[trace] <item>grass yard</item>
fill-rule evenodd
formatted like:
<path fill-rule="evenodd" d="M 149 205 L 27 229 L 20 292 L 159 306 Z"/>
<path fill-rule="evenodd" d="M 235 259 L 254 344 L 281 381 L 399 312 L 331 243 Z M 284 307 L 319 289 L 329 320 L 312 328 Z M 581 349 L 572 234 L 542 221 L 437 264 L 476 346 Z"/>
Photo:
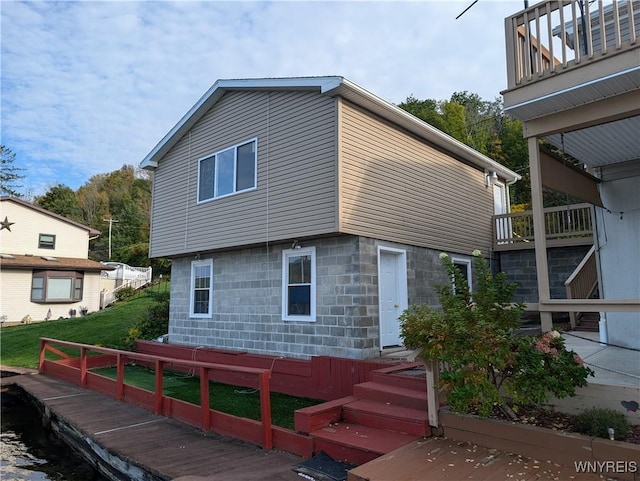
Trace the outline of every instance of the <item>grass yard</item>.
<path fill-rule="evenodd" d="M 253 389 L 214 382 L 209 383 L 211 408 L 225 413 L 256 420 L 260 420 L 260 405 L 259 392 Z M 289 429 L 294 429 L 294 411 L 298 409 L 324 402 L 324 401 L 295 397 L 279 393 L 271 392 L 271 406 L 272 424 Z M 200 386 L 198 377 L 164 370 L 163 381 L 163 394 L 168 396 L 199 405 L 200 401 Z M 125 366 L 125 383 L 148 390 L 153 392 L 155 384 L 155 371 L 141 366 L 130 366 Z M 116 380 L 116 368 L 101 368 L 92 370 L 92 372 Z"/>
<path fill-rule="evenodd" d="M 126 301 L 121 301 L 104 310 L 86 315 L 82 317 L 49 321 L 1 328 L 0 333 L 0 364 L 7 366 L 37 368 L 39 356 L 40 338 L 45 337 L 68 341 L 119 349 L 125 349 L 127 333 L 136 323 L 156 302 L 153 297 L 143 294 Z M 217 383 L 210 383 L 211 408 L 227 413 L 251 419 L 259 420 L 260 412 L 259 393 L 249 389 Z M 163 389 L 165 395 L 196 404 L 200 404 L 199 378 L 165 370 Z M 299 398 L 271 392 L 272 424 L 290 429 L 294 428 L 293 413 L 297 409 L 323 402 L 304 398 Z M 125 370 L 126 383 L 153 391 L 155 382 L 154 371 L 138 366 L 127 366 Z M 103 376 L 115 378 L 115 367 L 96 371 Z M 71 349 L 70 353 L 77 356 L 77 350 Z"/>
<path fill-rule="evenodd" d="M 39 355 L 40 337 L 48 337 L 62 340 L 115 348 L 123 348 L 125 338 L 129 330 L 136 322 L 155 302 L 154 298 L 144 295 L 140 295 L 130 300 L 119 302 L 104 310 L 89 314 L 83 317 L 55 320 L 0 328 L 0 361 L 1 365 L 33 368 L 37 368 Z"/>

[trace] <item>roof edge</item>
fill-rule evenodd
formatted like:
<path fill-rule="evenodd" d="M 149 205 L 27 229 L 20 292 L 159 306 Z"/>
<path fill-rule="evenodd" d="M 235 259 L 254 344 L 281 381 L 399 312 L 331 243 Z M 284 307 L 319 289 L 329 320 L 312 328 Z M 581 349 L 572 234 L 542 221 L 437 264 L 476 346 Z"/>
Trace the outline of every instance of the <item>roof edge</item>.
<path fill-rule="evenodd" d="M 140 163 L 140 168 L 152 170 L 158 167 L 158 160 L 166 154 L 177 142 L 215 103 L 227 90 L 275 89 L 319 89 L 321 93 L 333 90 L 345 80 L 339 76 L 322 76 L 320 77 L 256 78 L 252 79 L 220 79 L 215 82 L 147 155 Z"/>
<path fill-rule="evenodd" d="M 89 235 L 94 236 L 100 235 L 101 231 L 98 230 L 86 225 L 50 211 L 46 209 L 23 200 L 15 197 L 8 196 L 0 197 L 0 201 L 11 201 L 38 212 L 69 224 L 87 231 Z"/>

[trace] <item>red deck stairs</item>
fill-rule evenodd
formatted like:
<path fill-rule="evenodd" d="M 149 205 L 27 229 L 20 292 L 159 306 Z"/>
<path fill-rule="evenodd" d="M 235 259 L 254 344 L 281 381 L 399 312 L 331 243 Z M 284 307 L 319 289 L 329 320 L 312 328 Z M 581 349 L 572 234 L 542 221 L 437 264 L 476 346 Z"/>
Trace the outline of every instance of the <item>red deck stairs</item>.
<path fill-rule="evenodd" d="M 352 386 L 354 395 L 296 411 L 295 416 L 296 431 L 309 435 L 314 441 L 314 454 L 323 451 L 334 459 L 359 465 L 367 462 L 413 441 L 430 435 L 427 412 L 426 380 L 424 375 L 406 375 L 399 372 L 409 372 L 422 365 L 418 363 L 382 369 L 371 373 L 370 381 Z"/>

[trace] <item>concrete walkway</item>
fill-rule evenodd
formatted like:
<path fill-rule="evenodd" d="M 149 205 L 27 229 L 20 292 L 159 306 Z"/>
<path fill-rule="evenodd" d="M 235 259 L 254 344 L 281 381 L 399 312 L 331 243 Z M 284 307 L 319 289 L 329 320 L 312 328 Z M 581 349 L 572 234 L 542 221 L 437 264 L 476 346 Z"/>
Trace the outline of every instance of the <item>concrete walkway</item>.
<path fill-rule="evenodd" d="M 631 349 L 607 345 L 599 342 L 599 333 L 594 332 L 570 331 L 562 334 L 567 348 L 576 352 L 595 373 L 595 377 L 590 379 L 590 382 L 622 386 L 640 387 L 640 351 Z"/>

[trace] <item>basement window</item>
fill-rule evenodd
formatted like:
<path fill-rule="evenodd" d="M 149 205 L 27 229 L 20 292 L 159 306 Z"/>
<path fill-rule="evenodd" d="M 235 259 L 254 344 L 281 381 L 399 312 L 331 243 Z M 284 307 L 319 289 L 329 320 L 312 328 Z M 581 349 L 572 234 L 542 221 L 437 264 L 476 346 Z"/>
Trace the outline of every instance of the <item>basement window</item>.
<path fill-rule="evenodd" d="M 311 322 L 315 321 L 316 309 L 316 264 L 315 247 L 307 247 L 309 248 L 291 249 L 283 251 L 283 320 L 294 321 L 304 321 Z"/>
<path fill-rule="evenodd" d="M 190 300 L 190 317 L 199 318 L 209 318 L 212 316 L 213 294 L 213 259 L 206 259 L 191 262 L 191 277 Z"/>
<path fill-rule="evenodd" d="M 472 264 L 470 259 L 461 258 L 457 258 L 453 257 L 452 260 L 454 266 L 460 273 L 463 279 L 466 280 L 469 291 L 472 292 Z M 456 287 L 455 278 L 452 278 L 452 286 L 455 293 Z"/>

